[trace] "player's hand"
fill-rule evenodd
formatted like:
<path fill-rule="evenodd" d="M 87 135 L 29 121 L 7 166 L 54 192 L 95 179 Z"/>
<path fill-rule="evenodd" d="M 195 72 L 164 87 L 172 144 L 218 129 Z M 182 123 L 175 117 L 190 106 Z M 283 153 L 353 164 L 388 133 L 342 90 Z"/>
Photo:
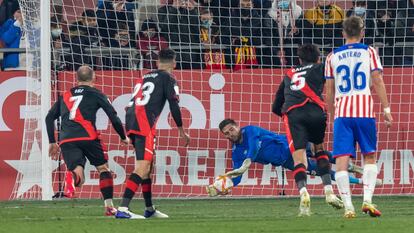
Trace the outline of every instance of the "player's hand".
<path fill-rule="evenodd" d="M 210 185 L 205 187 L 206 189 L 207 194 L 208 192 L 209 197 L 214 197 L 218 195 L 218 193 L 216 189 L 213 185 Z"/>
<path fill-rule="evenodd" d="M 128 146 L 130 142 L 130 140 L 127 136 L 125 140 L 124 138 L 123 141 L 121 138 L 121 143 L 126 146 Z"/>
<path fill-rule="evenodd" d="M 390 128 L 392 126 L 393 120 L 391 113 L 384 113 L 385 122 L 387 127 Z"/>
<path fill-rule="evenodd" d="M 59 159 L 59 153 L 60 155 L 59 147 L 57 143 L 50 143 L 49 148 L 49 155 L 50 155 L 52 159 L 57 160 Z"/>

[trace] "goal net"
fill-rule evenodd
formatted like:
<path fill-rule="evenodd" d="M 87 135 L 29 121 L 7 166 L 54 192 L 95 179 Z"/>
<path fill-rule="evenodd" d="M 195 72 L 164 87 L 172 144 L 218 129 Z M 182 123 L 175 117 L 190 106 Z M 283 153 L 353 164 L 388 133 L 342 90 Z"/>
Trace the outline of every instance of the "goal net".
<path fill-rule="evenodd" d="M 410 195 L 414 193 L 414 119 L 414 66 L 413 1 L 397 1 L 396 5 L 384 4 L 380 1 L 268 1 L 241 0 L 237 1 L 212 0 L 208 1 L 180 0 L 167 1 L 161 0 L 124 1 L 120 0 L 64 0 L 51 3 L 51 103 L 55 101 L 57 96 L 75 85 L 75 71 L 81 64 L 88 64 L 95 70 L 97 79 L 96 87 L 108 95 L 120 117 L 124 122 L 125 110 L 135 83 L 145 72 L 156 68 L 155 63 L 159 50 L 166 47 L 173 48 L 178 54 L 178 64 L 174 74 L 180 87 L 180 104 L 182 108 L 184 125 L 188 130 L 192 140 L 189 147 L 184 148 L 166 105 L 157 124 L 157 143 L 153 174 L 153 196 L 158 197 L 206 197 L 204 186 L 212 183 L 215 177 L 232 168 L 230 143 L 221 135 L 217 125 L 225 118 L 232 118 L 242 126 L 255 125 L 282 134 L 286 133 L 283 122 L 271 112 L 271 105 L 278 86 L 288 68 L 299 63 L 295 52 L 299 45 L 306 43 L 319 44 L 323 60 L 332 49 L 343 44 L 341 33 L 341 23 L 344 18 L 354 14 L 362 17 L 366 25 L 364 42 L 373 46 L 378 50 L 384 67 L 384 78 L 395 123 L 389 130 L 385 127 L 378 98 L 374 95 L 378 132 L 378 164 L 380 171 L 378 177 L 384 183 L 376 187 L 376 194 L 389 195 Z M 254 164 L 243 177 L 241 183 L 233 189 L 232 196 L 252 196 L 256 197 L 290 195 L 298 194 L 291 171 L 269 165 Z M 133 169 L 135 160 L 133 148 L 122 147 L 118 137 L 103 112 L 99 112 L 96 126 L 107 145 L 109 164 L 114 176 L 115 197 L 120 197 L 125 187 L 124 183 Z M 77 193 L 80 198 L 99 198 L 99 176 L 93 167 L 88 164 L 85 169 L 87 181 Z M 19 175 L 11 198 L 41 198 L 42 188 L 24 183 L 31 181 Z M 53 192 L 58 192 L 63 184 L 65 165 L 53 162 L 49 174 L 52 178 Z M 27 25 L 40 21 L 39 14 L 29 0 L 19 0 Z M 320 178 L 310 175 L 308 181 L 311 194 L 320 195 L 323 189 Z M 37 140 L 29 120 L 25 120 L 24 145 Z M 332 127 L 327 127 L 326 144 L 328 150 L 332 148 Z M 23 146 L 21 160 L 29 160 L 31 146 Z M 38 95 L 27 95 L 26 105 L 36 106 Z M 353 186 L 353 193 L 362 194 L 362 184 Z M 37 74 L 28 70 L 28 76 L 44 82 Z M 37 71 L 41 65 L 34 59 L 31 63 Z M 361 166 L 361 156 L 359 152 L 355 163 Z M 25 193 L 20 190 L 22 186 L 29 186 Z M 361 178 L 361 174 L 355 174 L 356 178 Z"/>

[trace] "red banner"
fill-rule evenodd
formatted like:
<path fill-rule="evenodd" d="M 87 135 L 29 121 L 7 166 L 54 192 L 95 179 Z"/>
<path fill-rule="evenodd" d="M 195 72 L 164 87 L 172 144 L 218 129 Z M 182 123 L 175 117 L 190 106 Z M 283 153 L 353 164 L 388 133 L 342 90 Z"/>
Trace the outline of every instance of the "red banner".
<path fill-rule="evenodd" d="M 175 74 L 180 86 L 180 103 L 183 110 L 184 123 L 192 138 L 191 147 L 183 148 L 174 124 L 169 117 L 167 107 L 163 112 L 158 122 L 158 145 L 153 178 L 154 184 L 153 188 L 155 196 L 171 197 L 204 196 L 204 186 L 212 182 L 215 176 L 231 168 L 230 145 L 220 134 L 217 124 L 223 119 L 229 117 L 234 118 L 241 126 L 252 124 L 280 133 L 285 133 L 281 119 L 271 114 L 271 104 L 282 76 L 282 70 L 268 69 L 264 70 L 256 69 L 232 73 L 228 71 L 176 71 Z M 414 68 L 395 68 L 385 70 L 384 80 L 391 98 L 393 116 L 396 122 L 390 130 L 386 129 L 383 123 L 379 123 L 379 151 L 378 155 L 380 170 L 379 178 L 383 179 L 384 185 L 377 187 L 376 194 L 413 194 L 414 146 L 413 104 L 414 100 Z M 20 160 L 22 151 L 22 139 L 24 124 L 22 110 L 25 103 L 25 80 L 19 76 L 24 73 L 4 72 L 0 74 L 0 101 L 2 108 L 2 118 L 0 118 L 0 144 L 2 150 L 0 162 L 0 177 L 2 185 L 0 192 L 0 199 L 9 199 L 13 191 L 19 195 L 39 189 L 39 180 L 24 178 L 32 174 L 24 166 L 25 161 Z M 295 196 L 297 192 L 290 172 L 283 173 L 281 169 L 268 166 L 256 165 L 243 178 L 242 185 L 233 189 L 233 195 L 250 195 L 254 196 L 277 195 L 282 192 Z M 119 140 L 104 114 L 100 113 L 97 122 L 97 129 L 102 132 L 103 139 L 108 145 L 109 166 L 115 175 L 115 196 L 119 197 L 122 193 L 125 180 L 134 167 L 134 154 L 132 148 L 125 149 L 119 145 Z M 135 79 L 141 76 L 140 72 L 105 71 L 97 73 L 97 88 L 102 90 L 111 100 L 123 121 L 125 113 L 124 108 L 130 97 Z M 89 198 L 99 198 L 98 176 L 92 167 L 86 166 L 86 182 L 80 193 L 80 197 Z M 58 79 L 58 91 L 66 90 L 74 85 L 74 73 L 60 73 Z M 309 189 L 315 194 L 321 194 L 322 188 L 319 178 L 309 177 Z M 58 190 L 58 173 L 54 162 L 53 171 L 54 192 Z M 354 193 L 361 193 L 361 186 L 354 186 Z M 382 116 L 377 114 L 378 123 L 383 121 Z M 379 111 L 378 98 L 375 107 Z M 332 134 L 328 133 L 328 142 Z"/>

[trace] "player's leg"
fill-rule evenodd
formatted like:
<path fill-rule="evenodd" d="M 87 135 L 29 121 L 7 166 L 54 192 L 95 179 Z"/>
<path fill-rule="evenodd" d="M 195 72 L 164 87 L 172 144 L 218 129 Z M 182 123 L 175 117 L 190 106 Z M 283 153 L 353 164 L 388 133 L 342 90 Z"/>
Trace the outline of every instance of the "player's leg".
<path fill-rule="evenodd" d="M 360 146 L 364 161 L 363 174 L 362 178 L 364 187 L 363 201 L 362 210 L 364 213 L 368 213 L 373 217 L 377 217 L 381 216 L 381 212 L 372 203 L 372 198 L 375 188 L 377 180 L 378 169 L 376 163 L 376 146 L 377 142 L 375 118 L 362 118 L 358 119 L 357 130 L 356 128 L 357 133 L 356 134 L 358 143 Z"/>
<path fill-rule="evenodd" d="M 301 115 L 302 113 L 298 109 L 294 109 L 287 115 L 283 117 L 285 125 L 288 140 L 289 148 L 291 151 L 294 162 L 293 175 L 300 195 L 300 199 L 299 216 L 308 216 L 311 214 L 310 209 L 310 196 L 306 188 L 307 178 L 307 173 L 306 175 L 307 167 L 306 147 L 308 138 L 307 132 L 302 123 Z"/>
<path fill-rule="evenodd" d="M 76 188 L 81 186 L 84 182 L 85 178 L 84 177 L 84 168 L 86 161 L 86 159 L 81 149 L 78 144 L 80 142 L 68 142 L 61 145 L 60 146 L 63 158 L 68 169 L 65 175 L 65 188 L 64 193 L 66 197 L 71 198 L 75 197 Z"/>
<path fill-rule="evenodd" d="M 89 161 L 91 165 L 95 166 L 100 175 L 99 181 L 99 185 L 102 196 L 104 200 L 105 212 L 103 213 L 107 216 L 112 216 L 116 214 L 116 209 L 113 204 L 113 178 L 110 170 L 108 164 L 108 158 L 106 152 L 105 146 L 100 139 L 92 141 L 85 141 L 80 144 L 84 154 Z"/>
<path fill-rule="evenodd" d="M 155 209 L 152 202 L 152 183 L 151 176 L 153 165 L 153 158 L 155 155 L 155 135 L 151 134 L 145 138 L 145 150 L 144 161 L 142 169 L 136 171 L 138 175 L 142 177 L 142 192 L 145 204 L 145 208 L 144 217 L 147 218 L 153 217 L 158 218 L 168 218 L 169 216 Z"/>
<path fill-rule="evenodd" d="M 145 147 L 146 137 L 139 135 L 132 135 L 130 138 L 135 150 L 136 159 L 134 171 L 131 174 L 126 182 L 126 186 L 120 206 L 116 215 L 116 218 L 139 219 L 145 219 L 145 217 L 140 215 L 135 214 L 130 211 L 129 208 L 130 203 L 138 188 L 142 183 L 143 179 L 147 179 L 149 176 L 152 160 L 152 155 L 147 151 Z"/>
<path fill-rule="evenodd" d="M 113 177 L 107 163 L 104 164 L 96 167 L 100 175 L 99 184 L 100 189 L 102 196 L 104 200 L 105 210 L 105 215 L 107 216 L 111 216 L 115 215 L 117 211 L 113 203 Z"/>
<path fill-rule="evenodd" d="M 331 176 L 331 168 L 329 160 L 330 153 L 325 150 L 323 145 L 325 136 L 326 124 L 326 114 L 319 106 L 312 104 L 307 104 L 307 129 L 309 137 L 309 141 L 313 143 L 315 153 L 314 157 L 316 158 L 317 164 L 317 172 L 321 179 L 324 186 L 324 191 L 326 199 L 326 203 L 338 209 L 343 208 L 343 204 L 341 200 L 335 195 L 333 190 Z"/>
<path fill-rule="evenodd" d="M 336 160 L 336 171 L 335 178 L 337 185 L 341 198 L 344 203 L 345 211 L 344 217 L 349 218 L 355 217 L 355 211 L 354 207 L 352 203 L 350 186 L 349 179 L 348 166 L 350 158 L 355 152 L 353 129 L 349 127 L 352 125 L 351 119 L 347 118 L 338 118 L 334 120 L 333 145 L 333 155 Z"/>

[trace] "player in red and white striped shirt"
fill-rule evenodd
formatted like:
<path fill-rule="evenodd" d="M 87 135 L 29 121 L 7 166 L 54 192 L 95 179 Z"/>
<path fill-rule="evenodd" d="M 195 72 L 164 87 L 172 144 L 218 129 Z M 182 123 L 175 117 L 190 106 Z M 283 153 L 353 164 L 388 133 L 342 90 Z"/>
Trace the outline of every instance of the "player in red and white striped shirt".
<path fill-rule="evenodd" d="M 325 69 L 325 76 L 327 80 L 327 102 L 329 111 L 331 116 L 335 116 L 334 124 L 333 155 L 336 160 L 336 166 L 337 172 L 335 176 L 338 188 L 345 206 L 345 213 L 344 217 L 349 218 L 355 217 L 355 211 L 351 199 L 351 193 L 349 184 L 347 167 L 349 162 L 349 157 L 354 157 L 355 153 L 355 142 L 358 142 L 360 148 L 364 158 L 364 171 L 363 175 L 364 191 L 364 201 L 362 207 L 362 211 L 369 214 L 374 217 L 380 216 L 381 212 L 372 203 L 372 196 L 374 192 L 376 179 L 378 171 L 376 164 L 376 146 L 377 142 L 375 117 L 373 111 L 373 101 L 370 88 L 372 83 L 377 94 L 384 109 L 384 117 L 388 128 L 393 121 L 382 76 L 382 65 L 375 49 L 359 42 L 364 34 L 364 27 L 362 19 L 355 16 L 346 19 L 343 24 L 343 35 L 346 40 L 346 44 L 336 49 L 327 57 Z"/>

